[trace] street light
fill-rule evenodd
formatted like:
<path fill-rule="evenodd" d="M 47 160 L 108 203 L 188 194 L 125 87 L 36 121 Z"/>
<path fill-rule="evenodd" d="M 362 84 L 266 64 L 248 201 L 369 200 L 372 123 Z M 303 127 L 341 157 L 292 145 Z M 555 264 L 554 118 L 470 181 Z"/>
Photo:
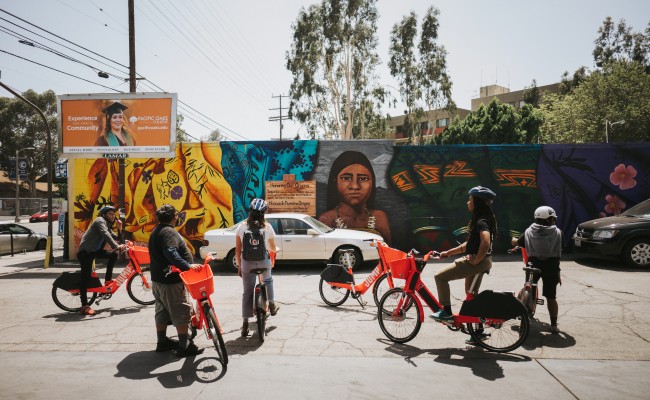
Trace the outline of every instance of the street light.
<path fill-rule="evenodd" d="M 606 143 L 608 143 L 608 126 L 610 127 L 614 125 L 620 124 L 624 124 L 625 122 L 625 120 L 615 121 L 617 122 L 611 122 L 607 120 L 605 120 L 606 130 Z"/>
<path fill-rule="evenodd" d="M 19 182 L 20 182 L 19 159 L 19 152 L 26 150 L 36 150 L 32 147 L 26 147 L 28 148 L 17 149 L 16 152 L 15 166 L 16 178 L 16 199 L 15 210 L 16 214 L 15 218 L 15 222 L 20 222 L 20 206 L 19 202 L 20 200 L 19 191 L 20 187 Z"/>

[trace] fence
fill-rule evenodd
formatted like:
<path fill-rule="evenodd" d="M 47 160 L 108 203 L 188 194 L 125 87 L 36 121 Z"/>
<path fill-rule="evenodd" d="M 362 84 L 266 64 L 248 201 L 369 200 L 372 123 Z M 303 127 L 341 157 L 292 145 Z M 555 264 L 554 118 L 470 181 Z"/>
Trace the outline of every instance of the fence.
<path fill-rule="evenodd" d="M 47 208 L 47 198 L 20 198 L 20 216 L 31 215 Z M 0 216 L 15 216 L 15 206 L 16 198 L 0 198 Z M 63 203 L 63 199 L 58 198 L 53 200 L 53 210 L 61 210 Z"/>

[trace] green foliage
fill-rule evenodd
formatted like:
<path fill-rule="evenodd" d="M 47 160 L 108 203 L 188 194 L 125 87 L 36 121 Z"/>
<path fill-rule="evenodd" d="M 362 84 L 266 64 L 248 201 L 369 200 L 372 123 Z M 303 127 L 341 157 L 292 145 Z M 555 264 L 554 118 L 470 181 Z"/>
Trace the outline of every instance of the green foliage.
<path fill-rule="evenodd" d="M 182 128 L 182 124 L 184 120 L 184 116 L 181 114 L 177 114 L 176 123 L 176 143 L 180 143 L 188 141 L 188 136 L 184 129 Z"/>
<path fill-rule="evenodd" d="M 538 88 L 535 80 L 533 80 L 531 86 L 525 88 L 523 95 L 523 99 L 525 103 L 537 108 L 539 105 L 541 98 L 541 94 Z"/>
<path fill-rule="evenodd" d="M 212 131 L 207 135 L 201 137 L 201 140 L 205 142 L 216 142 L 225 140 L 224 136 L 221 133 L 218 129 Z"/>
<path fill-rule="evenodd" d="M 539 130 L 543 120 L 543 113 L 527 103 L 518 111 L 508 104 L 500 103 L 497 99 L 493 99 L 487 106 L 481 105 L 477 111 L 469 114 L 464 120 L 455 119 L 451 125 L 431 142 L 437 144 L 502 144 L 537 143 Z"/>
<path fill-rule="evenodd" d="M 376 36 L 378 15 L 375 0 L 322 0 L 321 2 L 302 9 L 292 27 L 293 37 L 291 48 L 286 54 L 287 68 L 293 75 L 289 93 L 291 100 L 289 108 L 289 117 L 297 120 L 306 125 L 308 131 L 313 133 L 319 128 L 325 138 L 339 137 L 343 139 L 352 139 L 353 126 L 362 129 L 366 126 L 367 104 L 380 101 L 376 85 L 377 77 L 375 70 L 379 60 L 376 50 L 378 41 Z"/>
<path fill-rule="evenodd" d="M 621 142 L 646 141 L 650 140 L 650 74 L 645 73 L 645 66 L 635 61 L 609 61 L 600 71 L 596 71 L 584 79 L 581 84 L 566 95 L 545 95 L 541 108 L 545 115 L 545 121 L 542 128 L 542 140 L 555 143 L 578 143 L 605 142 L 605 121 L 611 122 L 625 120 L 624 124 L 608 128 L 610 142 Z"/>
<path fill-rule="evenodd" d="M 645 32 L 633 32 L 631 27 L 627 25 L 624 19 L 619 20 L 618 26 L 609 16 L 603 21 L 603 25 L 598 30 L 598 37 L 594 42 L 595 46 L 593 53 L 595 63 L 597 67 L 603 68 L 609 63 L 616 61 L 636 62 L 643 66 L 646 72 L 650 73 L 650 21 Z"/>
<path fill-rule="evenodd" d="M 10 158 L 15 156 L 16 150 L 32 147 L 36 150 L 27 150 L 20 152 L 20 156 L 28 158 L 30 166 L 27 175 L 29 180 L 33 182 L 39 177 L 47 172 L 47 130 L 41 115 L 28 104 L 17 98 L 0 98 L 0 140 L 2 147 L 0 154 L 0 167 L 7 176 L 9 172 Z M 52 164 L 58 160 L 57 140 L 57 101 L 56 94 L 50 90 L 39 94 L 31 89 L 21 95 L 40 109 L 45 116 L 51 133 L 52 147 Z"/>
<path fill-rule="evenodd" d="M 417 15 L 413 12 L 403 18 L 401 22 L 394 25 L 391 31 L 391 42 L 389 51 L 390 59 L 388 64 L 391 75 L 398 80 L 401 97 L 408 109 L 404 124 L 404 128 L 410 138 L 417 127 L 419 119 L 424 115 L 426 109 L 432 109 L 445 108 L 451 110 L 455 109 L 455 105 L 451 97 L 452 82 L 447 72 L 445 48 L 437 43 L 439 24 L 438 18 L 439 10 L 434 7 L 430 7 L 422 21 L 420 38 L 416 53 L 415 42 L 418 34 Z"/>

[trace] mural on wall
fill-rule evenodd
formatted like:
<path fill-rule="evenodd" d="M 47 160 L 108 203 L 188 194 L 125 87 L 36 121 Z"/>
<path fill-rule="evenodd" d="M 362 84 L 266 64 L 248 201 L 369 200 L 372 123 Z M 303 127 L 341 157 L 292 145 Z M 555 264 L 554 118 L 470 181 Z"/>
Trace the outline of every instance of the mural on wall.
<path fill-rule="evenodd" d="M 231 226 L 246 217 L 251 198 L 265 196 L 265 181 L 282 181 L 285 174 L 295 175 L 296 181 L 316 181 L 316 217 L 331 226 L 377 231 L 393 246 L 402 249 L 445 249 L 465 240 L 470 216 L 467 209 L 467 190 L 476 185 L 488 186 L 498 194 L 494 206 L 499 228 L 494 250 L 501 253 L 510 246 L 510 237 L 519 235 L 531 224 L 533 209 L 543 204 L 553 207 L 558 212 L 558 225 L 564 232 L 565 246 L 569 243 L 578 223 L 601 216 L 615 215 L 650 197 L 650 143 L 574 145 L 407 146 L 395 147 L 391 141 L 369 140 L 365 141 L 291 141 L 188 143 L 178 144 L 175 158 L 125 159 L 125 224 L 128 239 L 145 244 L 155 224 L 155 210 L 163 203 L 172 204 L 181 211 L 182 224 L 179 231 L 196 252 L 206 230 Z M 118 161 L 102 159 L 75 159 L 71 195 L 73 199 L 75 250 L 81 237 L 101 207 L 107 204 L 118 204 Z"/>
<path fill-rule="evenodd" d="M 146 246 L 150 233 L 156 225 L 155 210 L 165 203 L 170 204 L 180 211 L 180 226 L 178 230 L 187 239 L 192 251 L 198 249 L 203 239 L 203 234 L 206 230 L 218 227 L 227 227 L 233 225 L 232 192 L 230 186 L 225 180 L 221 165 L 221 151 L 218 143 L 182 143 L 177 145 L 176 157 L 170 158 L 137 159 L 133 158 L 125 160 L 125 209 L 121 212 L 125 222 L 125 238 Z M 118 171 L 118 161 L 103 159 L 76 159 L 74 167 L 74 247 L 77 248 L 82 235 L 104 205 L 117 205 L 119 192 Z"/>
<path fill-rule="evenodd" d="M 221 142 L 221 147 L 223 154 L 222 163 L 225 179 L 231 184 L 233 196 L 232 203 L 235 223 L 247 218 L 250 201 L 257 197 L 265 197 L 265 181 L 282 181 L 285 174 L 294 174 L 296 182 L 309 179 L 314 168 L 319 141 L 311 140 L 303 141 L 280 141 L 248 142 Z"/>
<path fill-rule="evenodd" d="M 530 214 L 538 203 L 535 170 L 540 150 L 539 145 L 513 149 L 509 146 L 455 146 L 405 146 L 396 148 L 388 173 L 394 188 L 405 200 L 408 205 L 409 214 L 406 222 L 410 245 L 422 251 L 451 248 L 466 240 L 470 215 L 467 208 L 468 192 L 472 187 L 480 185 L 489 187 L 498 194 L 493 206 L 497 220 L 498 236 L 505 245 L 506 240 L 529 225 L 529 219 L 522 220 L 521 216 Z"/>
<path fill-rule="evenodd" d="M 358 141 L 334 142 L 330 141 L 319 142 L 318 164 L 313 178 L 317 181 L 317 217 L 320 221 L 333 228 L 345 228 L 369 231 L 381 235 L 390 245 L 399 246 L 402 237 L 403 221 L 407 214 L 405 204 L 390 188 L 386 176 L 387 168 L 392 158 L 393 148 L 392 141 L 376 140 L 372 141 L 364 141 L 362 146 Z"/>

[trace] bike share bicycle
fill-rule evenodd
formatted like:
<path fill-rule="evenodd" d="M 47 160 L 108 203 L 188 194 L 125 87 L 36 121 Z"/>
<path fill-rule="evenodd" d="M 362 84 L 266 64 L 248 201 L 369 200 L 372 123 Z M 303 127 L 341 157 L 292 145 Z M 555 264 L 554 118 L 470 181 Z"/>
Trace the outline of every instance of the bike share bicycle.
<path fill-rule="evenodd" d="M 179 273 L 180 277 L 191 296 L 196 302 L 192 309 L 192 313 L 190 326 L 191 332 L 191 339 L 195 338 L 198 330 L 203 329 L 207 339 L 212 341 L 214 346 L 223 365 L 228 364 L 228 356 L 226 347 L 223 338 L 223 331 L 218 319 L 212 302 L 210 296 L 214 291 L 214 283 L 212 270 L 210 264 L 214 258 L 213 253 L 208 253 L 204 261 L 202 268 L 195 270 L 191 269 L 183 271 L 174 266 L 170 266 L 169 271 L 166 275 L 173 273 Z"/>
<path fill-rule="evenodd" d="M 149 267 L 150 261 L 148 247 L 136 246 L 130 241 L 126 241 L 126 252 L 129 258 L 129 262 L 120 274 L 111 282 L 107 285 L 101 285 L 100 280 L 93 270 L 87 291 L 89 305 L 95 304 L 99 305 L 101 301 L 110 299 L 123 283 L 127 281 L 127 292 L 130 298 L 135 302 L 142 305 L 151 305 L 155 302 L 151 288 L 151 279 Z M 81 300 L 79 290 L 81 272 L 65 272 L 54 281 L 51 295 L 54 302 L 59 308 L 69 312 L 77 312 L 81 310 Z"/>
<path fill-rule="evenodd" d="M 521 346 L 528 336 L 530 324 L 526 308 L 509 292 L 495 292 L 487 289 L 475 296 L 474 289 L 478 274 L 474 280 L 459 313 L 453 315 L 454 320 L 446 322 L 440 321 L 450 329 L 470 334 L 481 347 L 493 352 L 509 352 Z M 422 257 L 416 257 L 417 252 L 412 249 L 407 259 L 392 261 L 390 266 L 392 275 L 406 279 L 405 288 L 395 288 L 388 291 L 380 301 L 377 317 L 383 333 L 392 341 L 399 343 L 405 343 L 413 339 L 417 335 L 424 320 L 423 301 L 434 313 L 442 308 L 436 297 L 432 294 L 421 279 L 421 274 L 430 258 L 440 259 L 440 253 L 431 251 Z"/>
<path fill-rule="evenodd" d="M 532 262 L 528 262 L 528 256 L 525 248 L 516 245 L 515 247 L 507 251 L 510 254 L 521 251 L 523 262 L 525 266 L 522 268 L 526 273 L 526 278 L 523 288 L 518 293 L 517 297 L 524 305 L 528 311 L 528 315 L 531 319 L 535 313 L 537 305 L 544 305 L 544 299 L 539 299 L 538 284 L 541 274 L 541 269 L 537 268 L 534 268 Z"/>
<path fill-rule="evenodd" d="M 321 274 L 319 285 L 319 292 L 322 299 L 327 305 L 334 307 L 340 306 L 347 300 L 349 296 L 358 301 L 363 309 L 366 303 L 361 300 L 361 296 L 372 287 L 373 300 L 377 306 L 381 298 L 386 291 L 397 286 L 402 286 L 404 282 L 390 274 L 390 262 L 406 258 L 407 254 L 399 250 L 391 248 L 382 241 L 371 239 L 379 254 L 379 263 L 365 280 L 360 284 L 355 283 L 353 268 L 351 256 L 356 250 L 350 248 L 338 249 L 343 264 L 329 264 Z"/>
<path fill-rule="evenodd" d="M 266 269 L 267 268 L 257 268 L 252 270 L 249 272 L 257 275 L 258 282 L 255 287 L 253 292 L 254 294 L 254 302 L 253 307 L 256 318 L 257 332 L 259 341 L 263 344 L 266 334 L 266 320 L 270 311 L 267 293 L 267 289 L 262 276 Z M 270 251 L 269 255 L 271 262 L 271 268 L 273 268 L 277 253 L 278 252 Z"/>

